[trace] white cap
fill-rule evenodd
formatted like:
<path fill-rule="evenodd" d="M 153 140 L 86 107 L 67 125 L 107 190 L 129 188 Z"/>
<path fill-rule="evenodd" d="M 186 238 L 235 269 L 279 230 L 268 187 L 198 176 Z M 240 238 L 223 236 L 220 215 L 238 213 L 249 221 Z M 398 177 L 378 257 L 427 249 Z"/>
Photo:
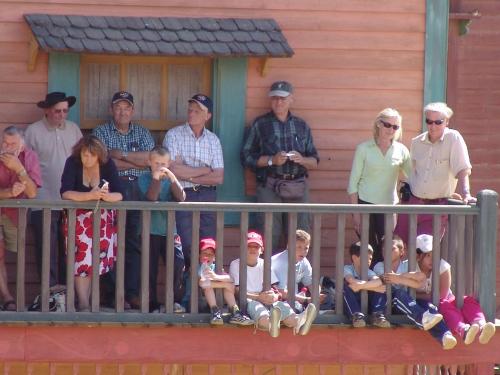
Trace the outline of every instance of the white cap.
<path fill-rule="evenodd" d="M 433 236 L 426 234 L 422 234 L 416 237 L 416 248 L 420 250 L 423 253 L 427 253 L 432 251 L 433 249 Z"/>

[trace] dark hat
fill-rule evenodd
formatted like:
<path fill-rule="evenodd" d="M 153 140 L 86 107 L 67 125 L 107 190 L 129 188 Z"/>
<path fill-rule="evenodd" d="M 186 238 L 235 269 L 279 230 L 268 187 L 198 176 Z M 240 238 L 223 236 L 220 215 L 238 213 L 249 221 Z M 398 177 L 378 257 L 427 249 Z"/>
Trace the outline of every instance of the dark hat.
<path fill-rule="evenodd" d="M 189 102 L 195 102 L 200 105 L 202 109 L 206 109 L 209 113 L 212 113 L 213 108 L 213 104 L 211 99 L 207 96 L 202 94 L 195 94 L 190 100 L 189 98 Z"/>
<path fill-rule="evenodd" d="M 114 94 L 112 98 L 112 104 L 115 104 L 121 101 L 126 101 L 132 105 L 133 107 L 134 103 L 133 95 L 128 92 L 124 91 L 119 91 Z"/>
<path fill-rule="evenodd" d="M 277 81 L 272 84 L 268 95 L 270 97 L 276 96 L 283 97 L 287 97 L 291 94 L 293 93 L 293 88 L 291 84 L 289 82 L 285 81 Z"/>
<path fill-rule="evenodd" d="M 64 102 L 64 101 L 68 102 L 68 107 L 70 107 L 74 105 L 77 99 L 73 96 L 69 96 L 67 97 L 65 93 L 61 92 L 51 92 L 46 95 L 45 101 L 41 101 L 36 104 L 40 108 L 49 108 L 57 104 L 57 103 Z"/>

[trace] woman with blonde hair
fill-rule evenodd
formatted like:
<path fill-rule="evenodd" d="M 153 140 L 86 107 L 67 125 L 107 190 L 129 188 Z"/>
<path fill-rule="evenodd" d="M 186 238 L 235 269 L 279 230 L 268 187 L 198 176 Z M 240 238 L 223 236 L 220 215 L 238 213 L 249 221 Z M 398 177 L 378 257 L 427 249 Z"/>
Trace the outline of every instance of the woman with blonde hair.
<path fill-rule="evenodd" d="M 397 187 L 400 174 L 408 176 L 411 166 L 410 155 L 406 146 L 399 142 L 402 135 L 402 117 L 396 109 L 386 108 L 376 116 L 373 127 L 373 138 L 358 145 L 355 152 L 349 181 L 348 192 L 351 204 L 396 204 L 399 200 L 397 192 Z M 372 265 L 382 260 L 382 239 L 385 229 L 383 214 L 370 214 L 369 242 L 374 249 Z M 353 213 L 354 230 L 360 236 L 361 217 L 360 213 Z"/>
<path fill-rule="evenodd" d="M 78 299 L 79 311 L 89 311 L 89 307 L 92 267 L 92 218 L 94 214 L 100 214 L 100 259 L 99 274 L 102 275 L 110 271 L 113 267 L 116 256 L 117 244 L 115 210 L 103 209 L 98 209 L 98 201 L 114 202 L 123 200 L 122 186 L 119 179 L 117 169 L 113 161 L 109 156 L 105 145 L 96 136 L 88 135 L 80 139 L 73 148 L 72 155 L 67 159 L 62 176 L 60 193 L 63 199 L 78 201 L 97 201 L 95 210 L 81 209 L 76 209 L 76 233 L 74 246 L 67 245 L 68 251 L 75 251 L 75 264 L 74 268 L 75 288 Z"/>

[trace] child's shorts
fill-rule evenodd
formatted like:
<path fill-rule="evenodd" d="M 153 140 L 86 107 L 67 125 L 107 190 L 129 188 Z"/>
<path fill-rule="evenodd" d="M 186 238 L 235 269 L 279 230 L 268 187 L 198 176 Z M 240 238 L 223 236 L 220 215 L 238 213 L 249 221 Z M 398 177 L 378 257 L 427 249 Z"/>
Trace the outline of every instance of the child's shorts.
<path fill-rule="evenodd" d="M 247 299 L 247 313 L 250 317 L 252 319 L 256 322 L 263 317 L 269 317 L 270 313 L 269 309 L 264 305 L 260 302 L 251 299 Z M 295 313 L 288 303 L 280 301 L 276 301 L 272 306 L 280 308 L 281 313 L 281 317 L 280 321 L 287 319 L 291 315 Z"/>

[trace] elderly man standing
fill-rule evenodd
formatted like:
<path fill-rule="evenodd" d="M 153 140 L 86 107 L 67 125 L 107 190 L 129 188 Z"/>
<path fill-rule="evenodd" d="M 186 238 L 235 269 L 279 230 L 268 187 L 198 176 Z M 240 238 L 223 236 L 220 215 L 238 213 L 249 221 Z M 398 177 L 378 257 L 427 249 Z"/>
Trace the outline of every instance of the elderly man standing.
<path fill-rule="evenodd" d="M 69 110 L 75 103 L 77 99 L 73 96 L 67 96 L 62 92 L 52 92 L 47 94 L 45 100 L 38 102 L 37 106 L 45 111 L 42 119 L 30 125 L 27 129 L 25 135 L 25 141 L 28 146 L 35 151 L 39 159 L 42 176 L 42 187 L 38 190 L 37 199 L 52 201 L 61 199 L 60 193 L 61 177 L 66 159 L 70 156 L 73 146 L 82 136 L 79 126 L 71 121 L 67 120 Z M 62 210 L 52 210 L 50 228 L 50 273 L 49 282 L 51 286 L 61 283 L 65 284 L 63 272 L 58 275 L 57 268 L 58 255 L 62 244 L 61 222 Z M 43 232 L 42 210 L 33 209 L 31 215 L 31 221 L 34 237 L 36 238 L 35 247 L 38 271 L 41 276 Z M 64 268 L 61 261 L 60 268 Z"/>
<path fill-rule="evenodd" d="M 155 145 L 154 140 L 149 130 L 142 126 L 131 122 L 134 112 L 134 98 L 129 92 L 121 91 L 113 94 L 110 110 L 113 118 L 108 122 L 95 128 L 93 133 L 107 146 L 110 155 L 118 169 L 125 195 L 123 200 L 134 201 L 141 200 L 138 185 L 138 177 L 147 172 L 149 165 L 149 152 Z M 140 280 L 140 263 L 141 259 L 140 252 L 140 237 L 139 233 L 140 221 L 140 212 L 135 210 L 128 210 L 126 222 L 125 267 L 125 298 L 131 308 L 140 308 L 139 292 Z"/>
<path fill-rule="evenodd" d="M 2 138 L 2 143 L 0 153 L 0 199 L 27 198 L 35 198 L 37 194 L 37 190 L 41 185 L 40 167 L 36 153 L 26 147 L 20 130 L 14 126 L 9 126 L 3 131 Z M 3 310 L 11 311 L 15 311 L 17 306 L 8 288 L 8 282 L 5 261 L 5 249 L 13 252 L 17 251 L 17 236 L 18 210 L 14 208 L 2 208 L 0 218 L 0 294 L 2 298 Z"/>
<path fill-rule="evenodd" d="M 224 175 L 224 166 L 222 149 L 220 139 L 205 126 L 212 116 L 213 106 L 211 99 L 207 96 L 202 94 L 195 94 L 188 102 L 187 122 L 183 125 L 177 126 L 168 131 L 162 145 L 170 152 L 172 162 L 170 168 L 177 177 L 186 194 L 186 202 L 216 202 L 216 186 L 223 183 Z M 181 239 L 187 269 L 190 264 L 192 233 L 192 212 L 176 211 L 176 218 L 177 229 Z M 214 212 L 200 212 L 200 238 L 216 238 L 216 218 Z"/>
<path fill-rule="evenodd" d="M 309 202 L 308 171 L 317 167 L 319 160 L 318 153 L 314 145 L 311 130 L 304 120 L 292 114 L 289 110 L 293 100 L 293 89 L 291 84 L 285 81 L 279 81 L 272 84 L 268 95 L 270 99 L 271 111 L 255 119 L 251 127 L 241 152 L 241 163 L 257 173 L 257 201 L 267 203 L 300 203 Z M 284 215 L 276 212 L 273 216 L 273 250 L 277 249 L 282 232 L 286 236 L 287 227 Z M 298 217 L 298 228 L 309 231 L 309 214 L 301 213 Z M 258 230 L 263 231 L 263 214 L 258 214 L 257 219 Z"/>
<path fill-rule="evenodd" d="M 406 204 L 431 205 L 438 205 L 447 204 L 447 198 L 459 196 L 466 203 L 476 201 L 470 194 L 469 176 L 471 172 L 471 165 L 467 148 L 464 139 L 457 130 L 447 128 L 453 113 L 452 109 L 448 107 L 446 103 L 436 102 L 425 106 L 424 111 L 425 121 L 428 127 L 428 131 L 416 137 L 412 141 L 410 150 L 412 166 L 409 182 L 411 194 Z M 433 215 L 418 215 L 417 222 L 417 234 L 433 234 Z M 400 215 L 395 232 L 408 244 L 408 215 Z M 442 215 L 440 235 L 443 237 L 447 223 L 447 215 Z"/>

